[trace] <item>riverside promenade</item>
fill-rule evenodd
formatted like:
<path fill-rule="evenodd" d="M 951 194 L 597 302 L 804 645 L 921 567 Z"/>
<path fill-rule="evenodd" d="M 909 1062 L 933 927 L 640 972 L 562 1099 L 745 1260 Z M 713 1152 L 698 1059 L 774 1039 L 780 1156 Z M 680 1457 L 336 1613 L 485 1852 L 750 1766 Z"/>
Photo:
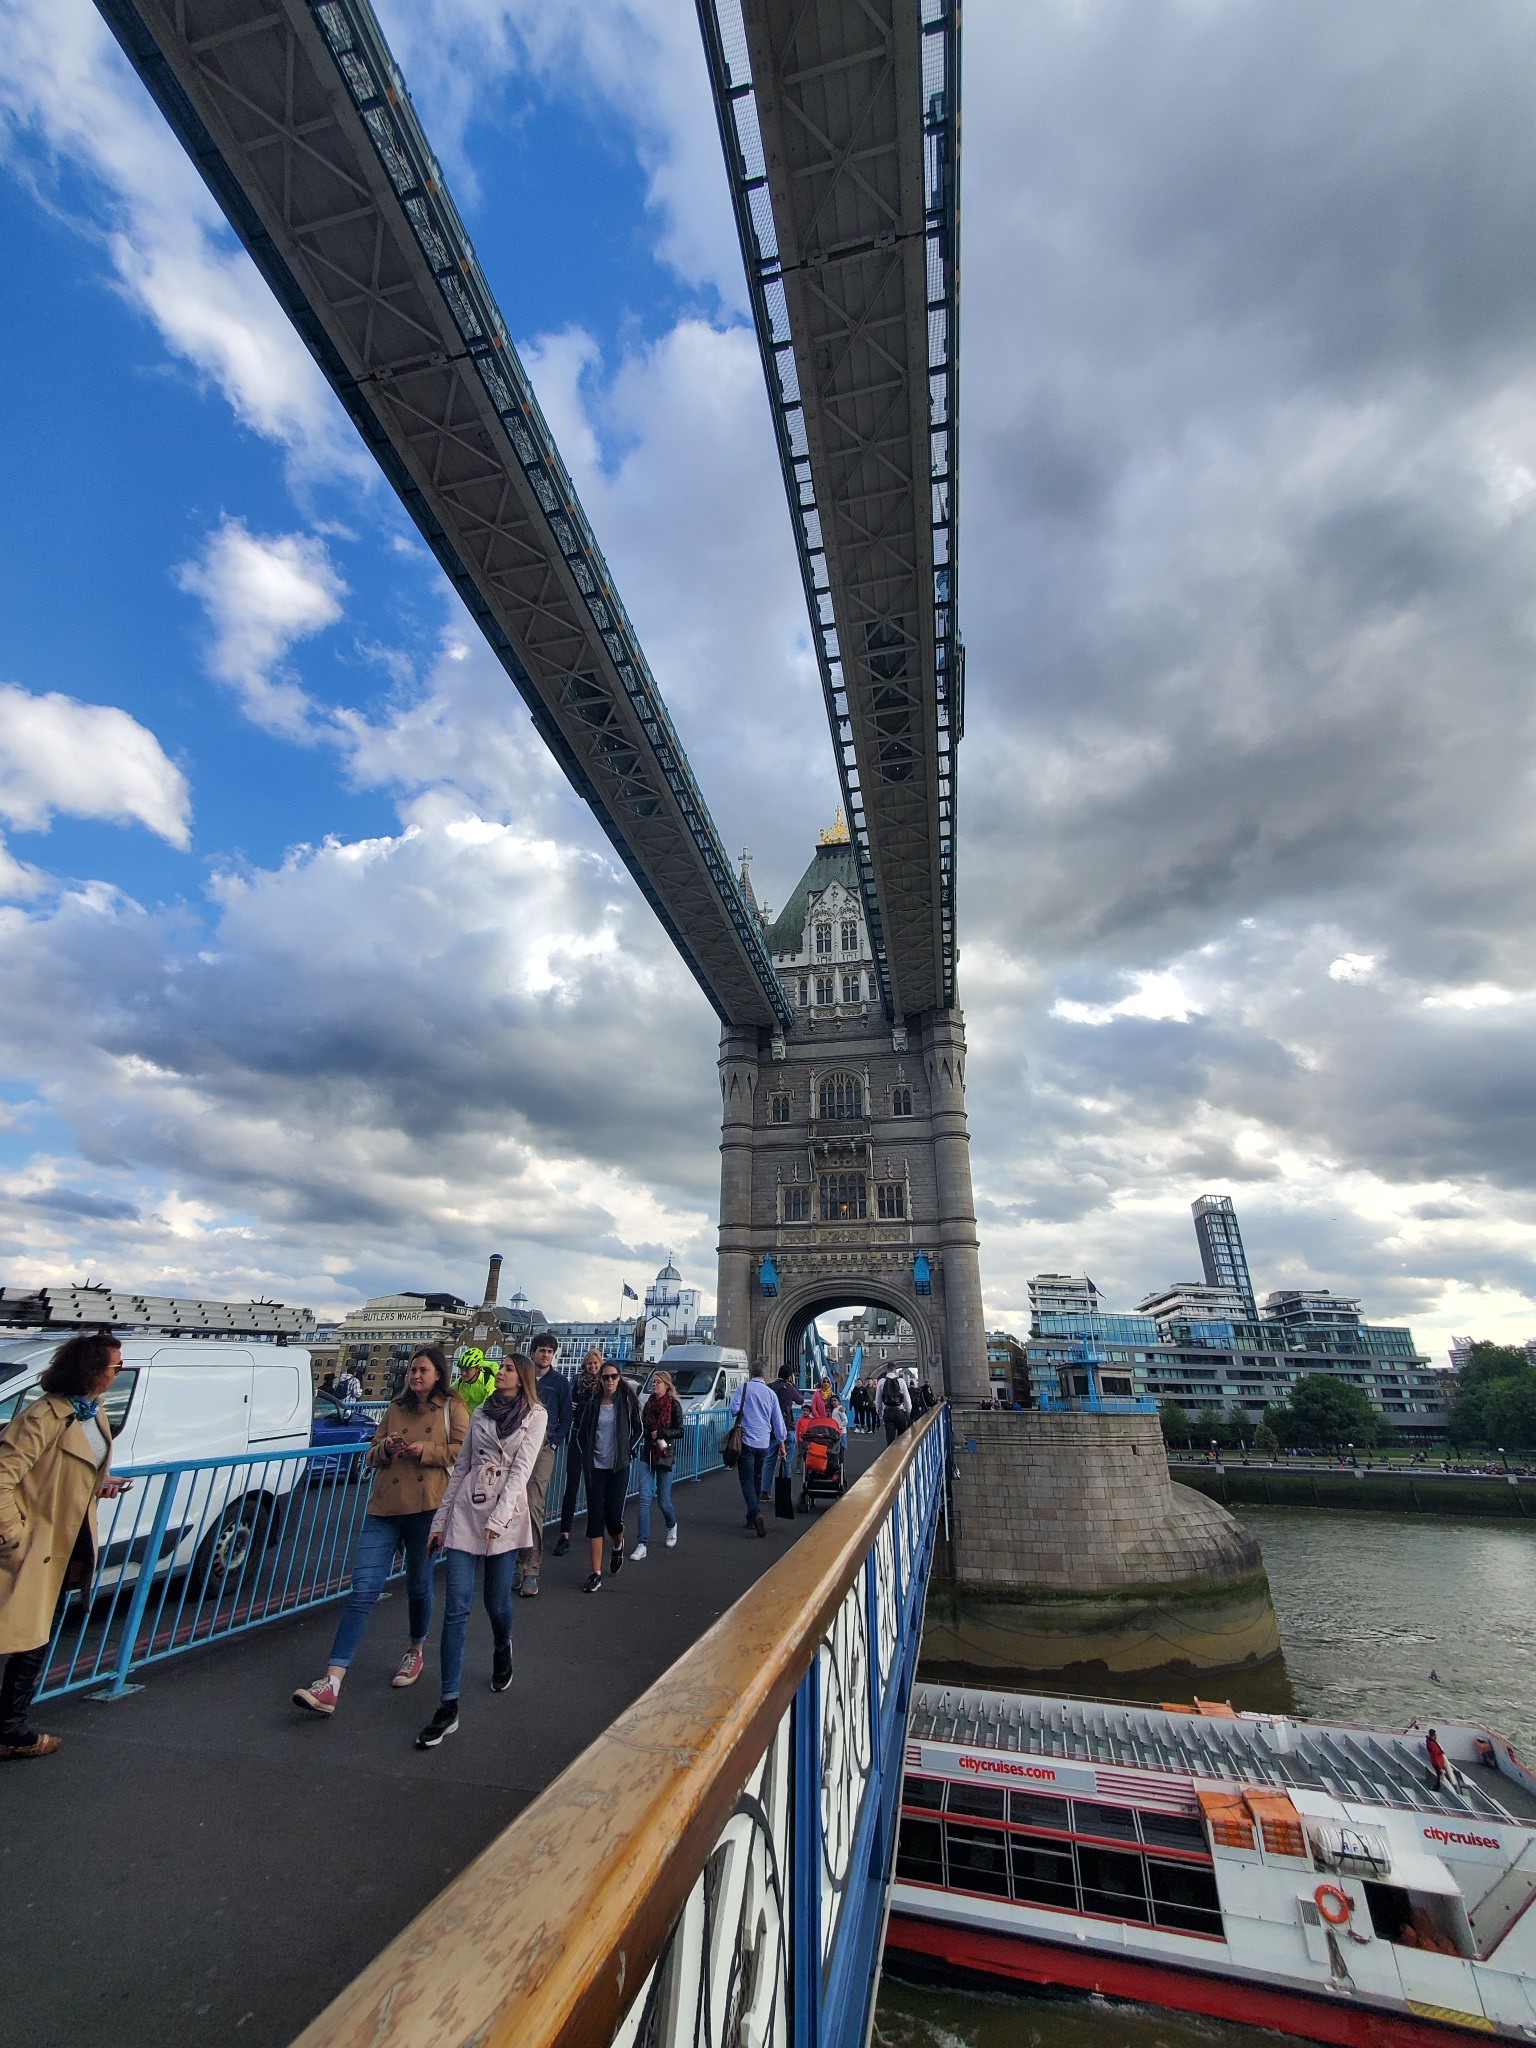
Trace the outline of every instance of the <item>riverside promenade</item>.
<path fill-rule="evenodd" d="M 681 1537 L 584 1596 L 585 1544 L 579 1535 L 566 1559 L 546 1559 L 540 1599 L 517 1603 L 514 1687 L 503 1697 L 489 1693 L 490 1629 L 478 1604 L 472 1613 L 460 1732 L 434 1753 L 415 1752 L 411 1740 L 437 1703 L 435 1655 L 417 1687 L 396 1693 L 388 1683 L 403 1641 L 404 1588 L 381 1603 L 332 1721 L 316 1720 L 290 1705 L 291 1690 L 323 1668 L 338 1609 L 333 1605 L 153 1668 L 142 1691 L 110 1704 L 75 1696 L 44 1704 L 38 1721 L 65 1739 L 58 1756 L 3 1773 L 0 1884 L 9 1907 L 11 1964 L 0 1982 L 0 2039 L 34 2048 L 280 2048 L 812 1525 L 769 1521 L 766 1542 L 744 1534 L 736 1475 L 720 1471 L 676 1490 Z M 872 1465 L 884 1439 L 851 1437 L 849 1481 Z"/>

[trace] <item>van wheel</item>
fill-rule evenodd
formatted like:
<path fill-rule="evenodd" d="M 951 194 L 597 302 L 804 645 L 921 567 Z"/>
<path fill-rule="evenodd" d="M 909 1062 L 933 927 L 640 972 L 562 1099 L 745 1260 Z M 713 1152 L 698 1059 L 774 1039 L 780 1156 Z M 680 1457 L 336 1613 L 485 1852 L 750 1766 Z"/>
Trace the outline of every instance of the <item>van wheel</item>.
<path fill-rule="evenodd" d="M 249 1495 L 227 1506 L 216 1526 L 205 1535 L 195 1554 L 192 1570 L 193 1582 L 219 1589 L 244 1567 L 253 1549 L 260 1547 L 270 1516 L 270 1510 L 260 1495 Z"/>

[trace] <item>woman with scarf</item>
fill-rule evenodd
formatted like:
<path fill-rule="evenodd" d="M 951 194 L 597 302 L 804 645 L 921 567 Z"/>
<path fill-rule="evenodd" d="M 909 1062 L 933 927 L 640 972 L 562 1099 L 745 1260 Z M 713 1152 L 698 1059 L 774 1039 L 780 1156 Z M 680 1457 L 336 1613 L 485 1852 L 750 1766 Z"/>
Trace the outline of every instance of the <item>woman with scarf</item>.
<path fill-rule="evenodd" d="M 638 1542 L 630 1555 L 637 1562 L 648 1555 L 651 1504 L 654 1497 L 666 1527 L 665 1547 L 677 1546 L 677 1519 L 672 1499 L 676 1452 L 684 1433 L 684 1417 L 671 1374 L 660 1368 L 652 1376 L 651 1389 L 641 1411 L 643 1436 L 639 1482 Z"/>
<path fill-rule="evenodd" d="M 98 1403 L 121 1368 L 121 1350 L 116 1336 L 106 1331 L 73 1337 L 59 1347 L 40 1379 L 41 1397 L 21 1412 L 0 1436 L 0 1653 L 6 1653 L 4 1678 L 0 1685 L 0 1760 L 42 1758 L 59 1749 L 60 1738 L 29 1728 L 29 1711 L 43 1671 L 60 1595 L 69 1589 L 87 1595 L 95 1572 L 97 1549 L 95 1500 L 116 1498 L 133 1482 L 109 1477 L 111 1432 Z"/>
<path fill-rule="evenodd" d="M 418 1749 L 434 1748 L 457 1729 L 466 1632 L 478 1563 L 483 1562 L 483 1599 L 493 1630 L 492 1692 L 506 1692 L 512 1681 L 513 1581 L 520 1552 L 534 1540 L 526 1486 L 547 1429 L 547 1414 L 538 1397 L 536 1368 L 526 1354 L 512 1353 L 501 1362 L 494 1391 L 475 1412 L 429 1535 L 429 1549 L 446 1551 L 445 1614 L 440 1642 L 441 1702 L 432 1720 L 415 1739 Z"/>

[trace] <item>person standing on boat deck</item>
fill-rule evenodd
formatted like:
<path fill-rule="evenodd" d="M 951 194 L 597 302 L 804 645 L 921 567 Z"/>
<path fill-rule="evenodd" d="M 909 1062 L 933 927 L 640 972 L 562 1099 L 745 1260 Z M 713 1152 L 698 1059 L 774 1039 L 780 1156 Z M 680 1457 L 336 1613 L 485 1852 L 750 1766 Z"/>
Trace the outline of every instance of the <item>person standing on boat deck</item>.
<path fill-rule="evenodd" d="M 436 1345 L 420 1348 L 408 1362 L 404 1391 L 392 1402 L 363 1461 L 374 1474 L 368 1502 L 352 1561 L 350 1596 L 340 1618 L 324 1676 L 292 1694 L 294 1704 L 325 1717 L 335 1713 L 344 1679 L 398 1552 L 403 1545 L 406 1561 L 409 1640 L 407 1650 L 391 1681 L 396 1688 L 410 1687 L 421 1674 L 433 1607 L 432 1562 L 427 1548 L 430 1529 L 469 1426 L 469 1412 L 454 1390 L 445 1354 Z"/>
<path fill-rule="evenodd" d="M 432 1720 L 416 1737 L 417 1748 L 434 1748 L 457 1729 L 466 1631 L 478 1564 L 483 1561 L 483 1599 L 493 1630 L 492 1692 L 505 1692 L 512 1683 L 513 1576 L 519 1553 L 529 1541 L 528 1479 L 547 1430 L 548 1414 L 538 1397 L 534 1364 L 525 1354 L 511 1353 L 500 1363 L 494 1392 L 476 1409 L 430 1533 L 429 1550 L 446 1550 L 446 1609 L 440 1642 L 441 1702 Z"/>
<path fill-rule="evenodd" d="M 582 1464 L 576 1446 L 586 1405 L 600 1393 L 599 1377 L 603 1364 L 603 1354 L 596 1345 L 587 1350 L 572 1390 L 572 1421 L 567 1458 L 566 1478 L 561 1508 L 559 1532 L 553 1555 L 561 1558 L 569 1551 L 578 1495 L 582 1480 Z"/>
<path fill-rule="evenodd" d="M 533 1531 L 530 1545 L 521 1552 L 517 1590 L 522 1597 L 538 1597 L 543 1535 L 548 1487 L 559 1447 L 569 1439 L 573 1419 L 572 1398 L 568 1380 L 556 1365 L 560 1340 L 548 1330 L 535 1338 L 529 1350 L 536 1370 L 538 1397 L 549 1415 L 545 1440 L 536 1458 L 528 1487 L 528 1502 Z"/>
<path fill-rule="evenodd" d="M 1429 1764 L 1434 1774 L 1433 1789 L 1437 1792 L 1446 1788 L 1449 1777 L 1448 1757 L 1439 1741 L 1435 1728 L 1430 1728 L 1426 1737 L 1425 1748 Z"/>
<path fill-rule="evenodd" d="M 775 1390 L 765 1382 L 763 1362 L 753 1361 L 748 1379 L 738 1390 L 730 1412 L 742 1422 L 743 1444 L 737 1470 L 746 1509 L 746 1528 L 765 1538 L 767 1533 L 760 1502 L 765 1489 L 770 1450 L 783 1447 L 786 1437 L 783 1410 Z"/>
<path fill-rule="evenodd" d="M 591 1570 L 583 1589 L 588 1595 L 601 1589 L 604 1536 L 610 1540 L 610 1573 L 617 1574 L 625 1561 L 624 1514 L 630 1465 L 643 1439 L 642 1413 L 636 1391 L 612 1360 L 602 1360 L 595 1395 L 586 1402 L 572 1441 L 579 1449 L 587 1499 L 587 1528 Z"/>
<path fill-rule="evenodd" d="M 60 1747 L 60 1738 L 29 1727 L 30 1707 L 43 1673 L 60 1596 L 75 1589 L 85 1598 L 93 1581 L 98 1553 L 95 1500 L 116 1498 L 131 1488 L 132 1480 L 110 1478 L 111 1430 L 98 1404 L 121 1368 L 121 1349 L 115 1334 L 103 1331 L 73 1337 L 59 1346 L 40 1378 L 41 1397 L 15 1417 L 0 1435 L 0 1652 L 6 1659 L 0 1686 L 0 1760 L 48 1757 Z"/>

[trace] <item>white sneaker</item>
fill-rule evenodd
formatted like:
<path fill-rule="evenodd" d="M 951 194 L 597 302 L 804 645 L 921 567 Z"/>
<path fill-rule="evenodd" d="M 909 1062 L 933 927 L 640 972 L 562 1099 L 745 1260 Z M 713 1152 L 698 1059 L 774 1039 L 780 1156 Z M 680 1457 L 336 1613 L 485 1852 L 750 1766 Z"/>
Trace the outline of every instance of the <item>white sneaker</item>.
<path fill-rule="evenodd" d="M 668 1529 L 665 1541 L 665 1547 L 671 1548 L 677 1546 L 678 1535 L 676 1523 Z"/>
<path fill-rule="evenodd" d="M 639 1561 L 647 1555 L 647 1545 L 638 1543 L 635 1548 L 628 1552 L 628 1556 L 631 1561 Z"/>

